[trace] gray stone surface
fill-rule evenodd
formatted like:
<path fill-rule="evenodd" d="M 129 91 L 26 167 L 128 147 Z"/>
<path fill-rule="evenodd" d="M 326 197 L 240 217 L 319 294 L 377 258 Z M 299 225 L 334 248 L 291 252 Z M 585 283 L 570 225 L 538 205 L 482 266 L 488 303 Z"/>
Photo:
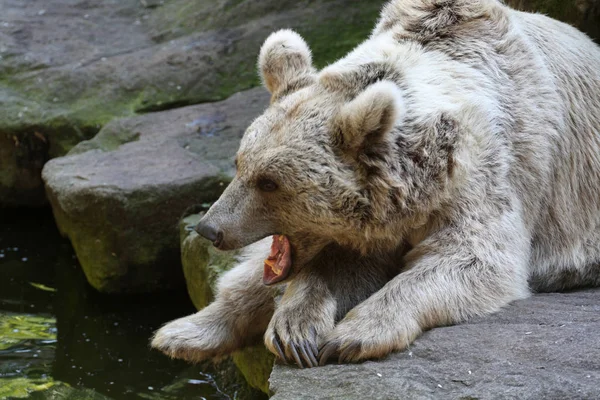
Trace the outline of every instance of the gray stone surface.
<path fill-rule="evenodd" d="M 64 154 L 80 141 L 90 138 L 112 119 L 147 112 L 218 100 L 258 84 L 255 65 L 259 47 L 271 31 L 291 26 L 302 32 L 313 47 L 316 61 L 322 65 L 342 55 L 368 36 L 383 0 L 360 3 L 348 0 L 283 1 L 275 0 L 248 1 L 226 0 L 3 0 L 0 4 L 0 206 L 41 204 L 45 201 L 40 171 L 47 160 Z"/>
<path fill-rule="evenodd" d="M 48 195 L 59 228 L 63 234 L 69 237 L 88 280 L 97 289 L 104 292 L 142 292 L 172 287 L 183 283 L 179 247 L 178 221 L 188 207 L 216 200 L 234 172 L 233 159 L 246 126 L 267 106 L 269 97 L 264 89 L 258 88 L 237 94 L 222 102 L 193 106 L 115 121 L 109 124 L 91 141 L 82 143 L 73 150 L 73 154 L 52 160 L 46 164 L 43 173 Z"/>
<path fill-rule="evenodd" d="M 564 294 L 541 294 L 527 300 L 516 302 L 495 315 L 475 320 L 467 324 L 434 329 L 426 333 L 413 344 L 409 350 L 392 355 L 382 361 L 372 361 L 354 365 L 330 365 L 320 368 L 301 370 L 291 366 L 276 366 L 270 378 L 270 386 L 274 400 L 297 399 L 534 399 L 600 399 L 600 288 Z"/>

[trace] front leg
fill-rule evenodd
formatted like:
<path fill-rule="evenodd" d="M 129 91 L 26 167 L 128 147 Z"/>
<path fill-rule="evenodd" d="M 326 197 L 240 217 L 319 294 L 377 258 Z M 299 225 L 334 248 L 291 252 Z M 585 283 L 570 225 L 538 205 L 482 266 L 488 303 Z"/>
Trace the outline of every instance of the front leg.
<path fill-rule="evenodd" d="M 273 290 L 262 284 L 262 274 L 264 258 L 269 252 L 270 238 L 251 245 L 245 251 L 245 261 L 223 275 L 219 280 L 215 301 L 197 313 L 168 323 L 156 332 L 151 344 L 155 348 L 174 358 L 179 358 L 194 362 L 210 358 L 221 358 L 243 347 L 260 341 L 274 310 Z"/>
<path fill-rule="evenodd" d="M 366 301 L 350 311 L 329 335 L 320 352 L 320 365 L 325 364 L 331 357 L 337 357 L 340 362 L 353 362 L 382 357 L 394 351 L 405 349 L 423 330 L 464 321 L 472 317 L 492 313 L 514 300 L 529 296 L 527 280 L 528 238 L 520 219 L 516 213 L 506 213 L 499 217 L 483 219 L 479 216 L 472 218 L 468 216 L 440 230 L 420 243 L 405 256 L 406 271 L 396 277 Z"/>
<path fill-rule="evenodd" d="M 356 252 L 332 244 L 327 247 L 289 281 L 276 309 L 265 335 L 265 343 L 268 349 L 282 360 L 294 362 L 301 367 L 314 367 L 318 365 L 318 347 L 333 329 L 335 324 L 352 308 L 378 290 L 402 269 L 401 259 L 404 254 L 404 248 L 400 248 L 396 251 L 375 256 L 365 257 Z"/>

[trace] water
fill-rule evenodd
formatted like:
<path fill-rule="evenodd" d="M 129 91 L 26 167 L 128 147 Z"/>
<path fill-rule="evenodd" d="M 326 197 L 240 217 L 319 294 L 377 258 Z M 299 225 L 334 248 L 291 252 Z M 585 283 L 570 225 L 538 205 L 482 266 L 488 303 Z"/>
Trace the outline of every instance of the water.
<path fill-rule="evenodd" d="M 87 284 L 68 241 L 61 238 L 55 227 L 50 212 L 46 210 L 34 210 L 0 211 L 0 399 L 14 398 L 133 399 L 221 399 L 254 397 L 239 383 L 239 376 L 235 370 L 216 370 L 209 365 L 191 366 L 183 362 L 170 360 L 161 354 L 148 348 L 148 341 L 154 330 L 167 321 L 194 312 L 193 307 L 184 290 L 160 295 L 138 296 L 108 296 L 97 293 Z"/>

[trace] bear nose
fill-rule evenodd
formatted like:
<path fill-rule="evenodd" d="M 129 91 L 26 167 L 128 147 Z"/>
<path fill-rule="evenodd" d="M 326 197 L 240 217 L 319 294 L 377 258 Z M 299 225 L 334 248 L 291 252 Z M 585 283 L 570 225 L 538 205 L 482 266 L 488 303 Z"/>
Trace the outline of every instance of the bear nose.
<path fill-rule="evenodd" d="M 218 248 L 221 244 L 223 240 L 223 233 L 212 226 L 206 224 L 201 221 L 196 227 L 195 230 L 199 235 L 211 241 L 214 246 Z"/>

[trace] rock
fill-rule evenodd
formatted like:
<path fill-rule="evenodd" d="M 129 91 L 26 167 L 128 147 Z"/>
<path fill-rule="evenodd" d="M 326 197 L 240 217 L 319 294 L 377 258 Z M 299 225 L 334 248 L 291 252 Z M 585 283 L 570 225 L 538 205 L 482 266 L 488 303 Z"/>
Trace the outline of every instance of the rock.
<path fill-rule="evenodd" d="M 600 329 L 600 289 L 563 294 L 541 294 L 527 300 L 516 302 L 495 315 L 474 320 L 467 324 L 434 329 L 424 334 L 408 350 L 394 354 L 383 360 L 353 365 L 329 365 L 319 368 L 301 370 L 292 366 L 276 365 L 270 379 L 273 400 L 326 398 L 389 399 L 583 399 L 600 398 L 600 350 L 597 333 Z"/>
<path fill-rule="evenodd" d="M 533 12 L 539 12 L 572 25 L 580 29 L 598 42 L 600 41 L 600 0 L 507 0 L 506 3 L 512 7 L 523 10 Z"/>
<path fill-rule="evenodd" d="M 285 1 L 265 0 L 259 2 L 223 0 L 208 2 L 132 0 L 33 0 L 29 1 L 7 0 L 2 3 L 2 20 L 0 24 L 0 206 L 37 205 L 45 201 L 40 172 L 47 159 L 64 155 L 76 144 L 91 137 L 111 119 L 204 102 L 222 100 L 234 93 L 258 85 L 255 63 L 260 45 L 272 30 L 292 26 L 304 34 L 313 47 L 316 63 L 323 65 L 342 55 L 366 37 L 373 26 L 383 0 L 358 4 L 350 0 Z"/>
<path fill-rule="evenodd" d="M 269 393 L 269 377 L 272 371 L 274 363 L 274 356 L 268 351 L 264 345 L 260 344 L 235 352 L 232 357 L 233 361 L 248 383 L 252 387 L 258 389 L 267 394 Z"/>
<path fill-rule="evenodd" d="M 236 259 L 235 252 L 221 252 L 215 249 L 209 241 L 201 237 L 191 229 L 200 221 L 201 215 L 195 214 L 183 219 L 180 226 L 182 245 L 182 261 L 189 295 L 196 306 L 199 310 L 208 305 L 214 298 L 217 279 L 222 273 L 234 266 Z M 274 357 L 262 344 L 233 353 L 233 361 L 251 387 L 261 390 L 267 394 L 269 390 L 268 381 L 273 365 Z"/>
<path fill-rule="evenodd" d="M 71 240 L 79 261 L 91 285 L 102 292 L 145 292 L 174 287 L 183 284 L 177 224 L 184 211 L 192 205 L 210 202 L 216 200 L 234 172 L 233 159 L 245 127 L 267 106 L 269 96 L 263 88 L 257 88 L 233 96 L 226 101 L 195 106 L 114 121 L 106 126 L 93 140 L 82 143 L 73 149 L 73 154 L 52 160 L 46 164 L 43 173 L 48 195 L 60 232 Z"/>

